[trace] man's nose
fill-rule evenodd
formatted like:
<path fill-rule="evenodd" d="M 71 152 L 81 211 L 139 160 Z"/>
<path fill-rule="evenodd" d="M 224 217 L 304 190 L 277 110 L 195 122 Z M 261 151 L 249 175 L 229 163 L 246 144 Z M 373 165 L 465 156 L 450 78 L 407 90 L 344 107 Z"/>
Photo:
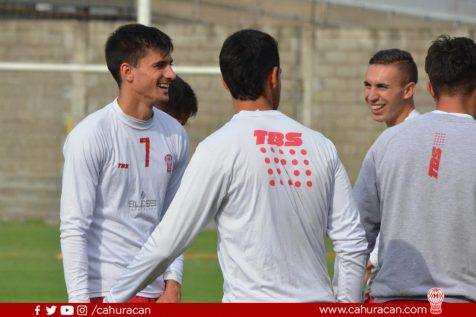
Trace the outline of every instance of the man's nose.
<path fill-rule="evenodd" d="M 176 74 L 173 69 L 172 66 L 168 66 L 168 68 L 167 68 L 165 76 L 168 78 L 172 79 L 170 80 L 175 80 L 176 78 Z"/>

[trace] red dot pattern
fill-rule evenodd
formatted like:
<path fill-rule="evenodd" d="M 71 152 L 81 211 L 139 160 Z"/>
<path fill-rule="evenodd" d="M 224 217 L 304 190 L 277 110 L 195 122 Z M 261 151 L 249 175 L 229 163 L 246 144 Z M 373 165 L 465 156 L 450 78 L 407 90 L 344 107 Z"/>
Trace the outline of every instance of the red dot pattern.
<path fill-rule="evenodd" d="M 299 188 L 305 185 L 309 188 L 313 187 L 313 182 L 307 177 L 311 177 L 313 173 L 310 167 L 310 162 L 306 157 L 308 153 L 306 149 L 302 148 L 293 148 L 289 149 L 276 147 L 277 148 L 261 146 L 258 150 L 264 155 L 274 153 L 273 157 L 265 156 L 264 160 L 265 164 L 270 165 L 273 161 L 275 165 L 282 165 L 280 166 L 274 166 L 272 165 L 267 168 L 267 173 L 272 177 L 269 181 L 269 186 L 274 187 L 278 184 L 284 186 L 285 184 Z M 288 163 L 287 158 L 282 156 L 287 154 L 286 152 L 295 157 L 290 160 L 292 167 L 292 171 L 287 172 L 285 167 Z M 278 177 L 284 177 L 285 179 L 280 178 Z"/>

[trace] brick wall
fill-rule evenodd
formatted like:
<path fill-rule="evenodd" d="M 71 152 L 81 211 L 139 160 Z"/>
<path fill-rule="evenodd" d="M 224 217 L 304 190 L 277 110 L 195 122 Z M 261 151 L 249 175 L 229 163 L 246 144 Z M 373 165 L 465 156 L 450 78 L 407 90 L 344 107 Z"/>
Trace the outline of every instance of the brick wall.
<path fill-rule="evenodd" d="M 356 177 L 366 150 L 385 126 L 372 121 L 363 99 L 363 80 L 369 56 L 378 49 L 396 47 L 408 50 L 413 54 L 419 66 L 420 75 L 416 98 L 417 109 L 423 112 L 431 110 L 433 103 L 424 90 L 425 75 L 423 69 L 424 56 L 429 43 L 438 34 L 449 31 L 436 28 L 408 28 L 394 29 L 321 27 L 306 33 L 304 28 L 296 25 L 275 25 L 261 27 L 279 40 L 283 72 L 281 110 L 292 117 L 309 122 L 312 128 L 319 130 L 334 141 L 352 180 Z M 18 71 L 0 71 L 0 219 L 40 219 L 52 222 L 58 222 L 62 163 L 61 149 L 66 135 L 69 117 L 75 122 L 110 102 L 118 94 L 115 83 L 109 74 Z M 5 20 L 0 22 L 0 62 L 104 63 L 103 48 L 106 37 L 121 23 L 117 22 L 94 22 L 30 20 Z M 167 23 L 159 27 L 173 38 L 175 46 L 174 57 L 175 65 L 218 65 L 218 54 L 224 39 L 240 27 L 227 25 Z M 199 112 L 187 128 L 193 149 L 201 140 L 224 124 L 233 114 L 228 93 L 223 89 L 218 75 L 182 75 L 195 90 L 199 100 Z M 303 117 L 302 107 L 306 92 L 310 93 L 311 115 Z M 475 36 L 473 28 L 452 29 L 451 34 Z M 311 43 L 311 53 L 303 48 Z"/>

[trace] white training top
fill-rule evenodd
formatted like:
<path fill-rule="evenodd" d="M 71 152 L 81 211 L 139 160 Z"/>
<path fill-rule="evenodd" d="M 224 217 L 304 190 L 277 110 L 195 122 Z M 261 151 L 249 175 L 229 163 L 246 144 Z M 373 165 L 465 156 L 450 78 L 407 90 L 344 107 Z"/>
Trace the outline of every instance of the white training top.
<path fill-rule="evenodd" d="M 115 281 L 125 270 L 159 222 L 177 190 L 188 159 L 188 138 L 182 126 L 173 118 L 161 111 L 154 109 L 153 117 L 145 122 L 123 114 L 116 100 L 102 109 L 88 116 L 74 128 L 66 140 L 63 151 L 65 157 L 61 202 L 61 244 L 63 255 L 65 279 L 70 302 L 88 302 L 90 297 L 105 296 Z M 160 277 L 138 295 L 153 298 L 157 297 L 164 291 L 164 279 L 173 279 L 181 283 L 183 259 L 179 257 Z"/>
<path fill-rule="evenodd" d="M 333 144 L 321 134 L 307 128 L 277 111 L 240 111 L 223 127 L 204 140 L 198 147 L 186 171 L 181 185 L 165 217 L 126 272 L 115 284 L 105 301 L 125 302 L 156 276 L 162 273 L 173 259 L 184 251 L 197 234 L 215 217 L 218 231 L 218 255 L 224 278 L 224 302 L 306 302 L 361 301 L 365 264 L 368 255 L 365 233 L 352 197 L 350 182 Z M 333 240 L 336 255 L 342 259 L 335 273 L 339 286 L 334 295 L 327 269 L 325 243 L 326 234 Z"/>

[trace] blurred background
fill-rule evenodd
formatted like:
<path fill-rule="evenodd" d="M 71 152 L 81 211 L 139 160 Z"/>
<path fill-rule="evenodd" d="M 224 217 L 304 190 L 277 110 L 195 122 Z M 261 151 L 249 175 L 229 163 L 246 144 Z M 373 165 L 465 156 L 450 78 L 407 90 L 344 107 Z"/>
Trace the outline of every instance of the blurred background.
<path fill-rule="evenodd" d="M 62 146 L 68 132 L 85 116 L 111 102 L 117 96 L 117 87 L 105 66 L 103 49 L 105 41 L 111 32 L 122 24 L 138 21 L 156 26 L 171 36 L 175 46 L 173 56 L 177 73 L 190 83 L 198 96 L 199 112 L 187 125 L 192 151 L 200 141 L 224 124 L 233 115 L 230 98 L 221 85 L 218 67 L 218 55 L 224 39 L 236 30 L 243 28 L 257 28 L 272 34 L 279 42 L 283 74 L 281 111 L 314 129 L 321 131 L 334 142 L 352 181 L 356 179 L 362 160 L 368 148 L 385 126 L 373 121 L 363 98 L 363 81 L 369 57 L 378 50 L 388 48 L 402 48 L 412 54 L 419 68 L 419 81 L 415 99 L 417 110 L 421 112 L 432 111 L 434 103 L 425 90 L 424 58 L 429 44 L 440 34 L 476 38 L 476 0 L 322 0 L 60 0 L 0 0 L 0 301 L 65 300 L 60 259 L 54 257 L 59 251 L 59 201 L 61 189 Z M 200 290 L 196 293 L 219 292 L 209 298 L 184 296 L 191 301 L 220 300 L 221 283 L 216 262 L 214 233 L 205 233 L 208 247 L 197 246 L 188 259 L 202 261 L 213 273 L 213 291 Z M 23 278 L 31 290 L 31 280 L 37 281 L 33 289 L 40 293 L 55 280 L 55 287 L 43 297 L 26 296 L 18 280 Z M 205 283 L 209 283 L 211 276 L 205 276 Z"/>

